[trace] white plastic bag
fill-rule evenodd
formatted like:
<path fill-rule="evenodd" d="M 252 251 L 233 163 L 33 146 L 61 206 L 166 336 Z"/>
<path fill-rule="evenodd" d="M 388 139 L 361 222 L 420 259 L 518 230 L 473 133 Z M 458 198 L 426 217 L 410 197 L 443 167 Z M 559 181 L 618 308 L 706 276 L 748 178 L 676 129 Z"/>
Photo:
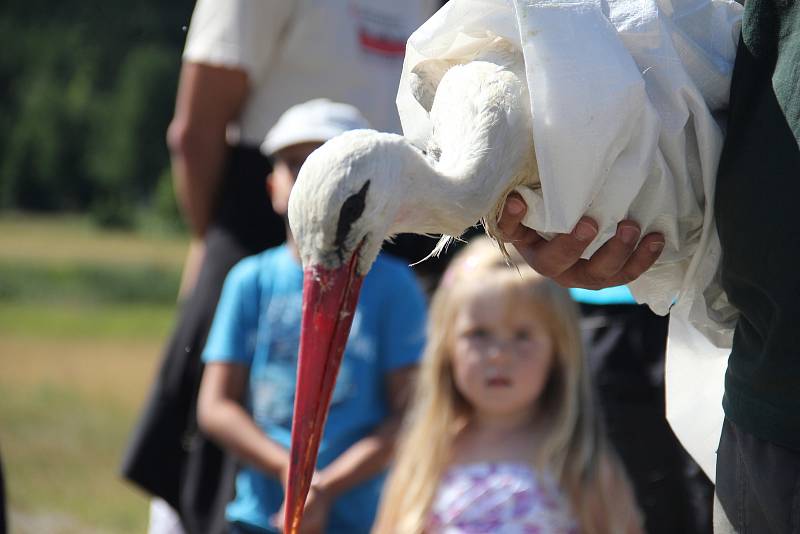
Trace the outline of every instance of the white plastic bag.
<path fill-rule="evenodd" d="M 584 214 L 599 222 L 600 233 L 587 251 L 587 257 L 614 234 L 619 221 L 629 217 L 642 225 L 643 233 L 660 230 L 666 237 L 666 247 L 655 266 L 629 286 L 637 301 L 648 304 L 656 313 L 665 314 L 678 299 L 692 302 L 691 322 L 718 346 L 729 345 L 735 314 L 714 282 L 719 256 L 708 251 L 718 249 L 712 206 L 715 177 L 723 133 L 713 114 L 725 109 L 740 25 L 742 7 L 731 0 L 573 0 L 452 0 L 409 38 L 397 102 L 405 136 L 424 148 L 431 128 L 427 113 L 410 92 L 409 74 L 419 62 L 430 59 L 466 61 L 498 36 L 514 44 L 523 56 L 531 101 L 535 147 L 542 189 L 520 191 L 530 207 L 524 224 L 546 235 L 569 232 Z"/>
<path fill-rule="evenodd" d="M 730 346 L 736 315 L 718 284 L 719 242 L 713 219 L 714 184 L 723 135 L 717 116 L 727 108 L 730 79 L 739 36 L 742 7 L 731 0 L 452 0 L 409 38 L 397 102 L 405 137 L 424 148 L 432 129 L 426 112 L 410 91 L 409 75 L 416 65 L 431 58 L 466 62 L 499 36 L 517 47 L 524 60 L 533 120 L 533 136 L 542 188 L 520 190 L 529 207 L 524 224 L 545 235 L 570 232 L 582 215 L 592 216 L 601 229 L 587 256 L 614 235 L 618 221 L 628 218 L 638 221 L 644 233 L 661 231 L 667 243 L 657 264 L 629 286 L 635 298 L 661 315 L 671 310 L 718 347 Z M 722 421 L 719 402 L 706 408 Z M 693 373 L 690 362 L 671 377 Z"/>
<path fill-rule="evenodd" d="M 687 322 L 686 318 L 680 314 L 672 314 L 670 318 L 665 371 L 666 395 L 666 417 L 681 443 L 711 480 L 715 481 L 716 453 L 724 416 L 721 404 L 724 387 L 724 378 L 729 350 L 715 347 Z"/>

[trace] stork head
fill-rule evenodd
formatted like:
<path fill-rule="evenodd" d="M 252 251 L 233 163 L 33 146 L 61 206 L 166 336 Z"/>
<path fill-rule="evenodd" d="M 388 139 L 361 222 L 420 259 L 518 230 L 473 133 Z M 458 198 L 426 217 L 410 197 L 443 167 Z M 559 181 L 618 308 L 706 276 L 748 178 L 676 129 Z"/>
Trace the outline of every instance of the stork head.
<path fill-rule="evenodd" d="M 397 214 L 398 204 L 394 195 L 401 169 L 394 170 L 389 162 L 397 162 L 398 152 L 405 153 L 410 149 L 400 136 L 367 130 L 355 130 L 343 134 L 329 141 L 310 155 L 301 168 L 289 199 L 289 222 L 304 268 L 303 309 L 296 394 L 293 420 L 291 461 L 286 500 L 285 532 L 296 532 L 314 471 L 318 449 L 334 385 L 358 299 L 361 282 L 377 256 Z"/>
<path fill-rule="evenodd" d="M 368 130 L 355 130 L 344 133 L 329 141 L 309 156 L 300 171 L 289 201 L 289 222 L 304 266 L 316 265 L 333 270 L 355 260 L 355 268 L 359 275 L 365 275 L 379 253 L 383 241 L 392 231 L 400 204 L 400 174 L 408 170 L 403 161 L 409 145 L 401 136 Z"/>

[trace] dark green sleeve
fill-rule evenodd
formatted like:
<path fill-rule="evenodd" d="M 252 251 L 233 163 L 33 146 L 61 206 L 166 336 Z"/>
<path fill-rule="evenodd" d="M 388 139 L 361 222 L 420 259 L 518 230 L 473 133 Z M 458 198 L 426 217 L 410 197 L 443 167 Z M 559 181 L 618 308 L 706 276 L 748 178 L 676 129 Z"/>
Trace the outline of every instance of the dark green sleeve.
<path fill-rule="evenodd" d="M 721 267 L 723 285 L 731 301 L 741 312 L 726 376 L 726 390 L 723 403 L 727 417 L 757 437 L 800 450 L 800 284 L 800 152 L 800 3 L 793 0 L 747 0 L 741 38 L 733 74 L 727 132 L 718 172 L 715 213 L 723 252 Z"/>

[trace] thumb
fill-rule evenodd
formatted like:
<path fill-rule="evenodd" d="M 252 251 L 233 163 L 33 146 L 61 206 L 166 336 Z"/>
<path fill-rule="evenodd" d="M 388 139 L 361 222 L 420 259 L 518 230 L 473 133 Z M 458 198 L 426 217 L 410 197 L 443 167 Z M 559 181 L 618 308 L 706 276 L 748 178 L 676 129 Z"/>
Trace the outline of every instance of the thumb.
<path fill-rule="evenodd" d="M 506 199 L 498 223 L 498 228 L 506 241 L 512 241 L 517 240 L 522 237 L 519 233 L 521 223 L 525 216 L 527 210 L 527 206 L 521 196 L 517 192 L 512 192 Z"/>

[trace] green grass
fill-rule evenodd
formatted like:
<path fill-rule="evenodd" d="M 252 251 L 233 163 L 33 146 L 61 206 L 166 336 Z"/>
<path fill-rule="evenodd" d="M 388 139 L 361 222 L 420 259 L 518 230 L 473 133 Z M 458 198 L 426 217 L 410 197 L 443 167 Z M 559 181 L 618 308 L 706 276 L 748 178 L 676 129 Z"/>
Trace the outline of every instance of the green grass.
<path fill-rule="evenodd" d="M 0 441 L 11 514 L 11 532 L 15 534 L 139 533 L 146 531 L 147 505 L 146 497 L 122 481 L 117 473 L 123 449 L 151 384 L 162 348 L 173 322 L 181 262 L 186 249 L 185 239 L 98 230 L 78 217 L 47 218 L 0 214 Z"/>
<path fill-rule="evenodd" d="M 167 335 L 175 313 L 175 305 L 133 303 L 129 305 L 123 303 L 95 304 L 54 302 L 46 305 L 28 302 L 0 302 L 0 336 L 10 335 L 22 337 L 60 339 L 65 341 L 79 339 L 117 339 L 121 341 L 133 339 L 161 339 Z"/>
<path fill-rule="evenodd" d="M 4 429 L 8 429 L 10 439 L 4 441 L 3 456 L 8 462 L 8 481 L 12 510 L 17 506 L 28 513 L 45 514 L 55 511 L 73 518 L 76 523 L 115 532 L 143 532 L 145 500 L 116 479 L 114 469 L 119 460 L 120 450 L 130 430 L 131 410 L 115 398 L 82 393 L 70 384 L 54 382 L 41 382 L 34 386 L 16 386 L 3 382 L 0 386 L 0 420 Z"/>
<path fill-rule="evenodd" d="M 62 301 L 66 300 L 99 303 L 108 302 L 147 303 L 174 303 L 176 291 L 180 280 L 180 270 L 153 266 L 101 266 L 81 263 L 69 264 L 42 265 L 17 261 L 11 262 L 0 260 L 0 301 Z"/>

